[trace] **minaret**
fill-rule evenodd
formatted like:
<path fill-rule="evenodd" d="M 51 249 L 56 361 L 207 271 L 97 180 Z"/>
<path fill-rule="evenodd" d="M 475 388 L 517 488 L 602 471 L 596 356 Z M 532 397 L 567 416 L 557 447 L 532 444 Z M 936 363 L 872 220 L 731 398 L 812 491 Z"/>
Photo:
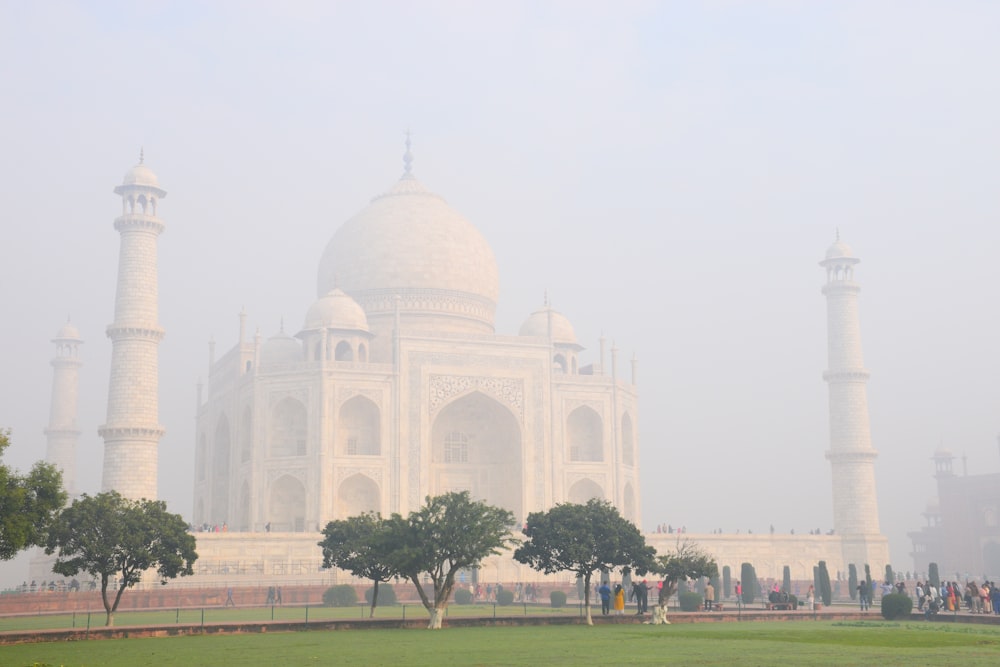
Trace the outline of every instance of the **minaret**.
<path fill-rule="evenodd" d="M 54 465 L 62 472 L 64 488 L 71 499 L 75 497 L 77 490 L 75 484 L 75 467 L 76 448 L 80 432 L 77 425 L 79 372 L 82 362 L 79 355 L 79 349 L 83 342 L 76 327 L 67 320 L 52 341 L 56 347 L 56 353 L 51 362 L 54 370 L 53 375 L 49 425 L 44 431 L 47 438 L 46 461 Z"/>
<path fill-rule="evenodd" d="M 105 443 L 102 491 L 115 490 L 128 498 L 157 498 L 157 446 L 165 431 L 158 421 L 158 346 L 164 334 L 158 323 L 157 238 L 165 227 L 157 215 L 157 203 L 166 195 L 153 172 L 143 164 L 142 152 L 138 163 L 126 173 L 122 184 L 113 190 L 122 197 L 122 215 L 113 223 L 121 238 L 114 321 L 106 330 L 112 342 L 111 370 L 106 424 L 100 427 L 99 432 Z"/>
<path fill-rule="evenodd" d="M 888 542 L 880 532 L 873 460 L 878 456 L 871 443 L 866 387 L 869 373 L 864 367 L 858 308 L 859 285 L 853 280 L 853 269 L 858 262 L 847 245 L 840 240 L 839 233 L 820 265 L 827 270 L 827 281 L 821 291 L 827 297 L 828 318 L 828 370 L 823 374 L 829 388 L 830 448 L 826 455 L 832 467 L 834 530 L 842 540 L 845 565 L 855 563 L 859 568 L 868 563 L 876 573 L 888 562 Z"/>

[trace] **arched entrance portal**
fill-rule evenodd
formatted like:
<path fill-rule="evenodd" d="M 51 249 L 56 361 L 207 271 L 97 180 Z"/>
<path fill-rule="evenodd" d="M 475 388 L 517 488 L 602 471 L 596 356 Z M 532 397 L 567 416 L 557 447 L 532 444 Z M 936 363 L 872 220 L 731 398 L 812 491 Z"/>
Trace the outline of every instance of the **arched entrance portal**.
<path fill-rule="evenodd" d="M 516 418 L 504 405 L 480 392 L 474 392 L 452 402 L 440 411 L 432 426 L 432 494 L 454 491 L 468 490 L 473 498 L 510 510 L 518 521 L 524 521 L 521 431 Z"/>

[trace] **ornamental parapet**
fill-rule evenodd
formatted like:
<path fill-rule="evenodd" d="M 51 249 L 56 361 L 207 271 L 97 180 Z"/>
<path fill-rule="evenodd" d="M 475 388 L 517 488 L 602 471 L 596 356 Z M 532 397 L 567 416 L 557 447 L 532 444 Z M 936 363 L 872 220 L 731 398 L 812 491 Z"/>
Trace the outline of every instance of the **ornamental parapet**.
<path fill-rule="evenodd" d="M 61 436 L 78 437 L 81 433 L 81 431 L 75 428 L 60 428 L 57 427 L 53 428 L 45 428 L 42 433 L 47 436 Z"/>
<path fill-rule="evenodd" d="M 133 230 L 148 230 L 158 234 L 162 233 L 165 227 L 164 223 L 157 217 L 143 214 L 125 214 L 115 219 L 114 226 L 118 232 Z"/>
<path fill-rule="evenodd" d="M 163 338 L 166 332 L 158 326 L 149 327 L 145 326 L 124 325 L 112 324 L 106 328 L 106 336 L 114 341 L 125 339 L 145 339 L 159 343 Z"/>
<path fill-rule="evenodd" d="M 854 450 L 838 451 L 828 450 L 825 454 L 826 459 L 836 463 L 869 463 L 877 457 L 877 452 L 873 448 L 868 450 Z"/>
<path fill-rule="evenodd" d="M 823 374 L 823 379 L 828 382 L 866 382 L 870 377 L 870 372 L 866 369 L 852 369 L 850 370 L 826 371 Z"/>
<path fill-rule="evenodd" d="M 496 304 L 490 299 L 469 293 L 451 290 L 411 288 L 367 290 L 350 294 L 369 315 L 390 314 L 396 311 L 398 297 L 398 307 L 401 313 L 418 312 L 432 312 L 452 314 L 493 324 Z"/>
<path fill-rule="evenodd" d="M 161 425 L 149 426 L 133 426 L 101 425 L 98 430 L 98 434 L 106 440 L 133 439 L 139 439 L 158 440 L 165 434 L 165 430 Z"/>
<path fill-rule="evenodd" d="M 834 281 L 824 285 L 821 289 L 821 293 L 825 295 L 838 295 L 843 294 L 856 295 L 860 293 L 862 287 L 858 283 L 851 281 Z"/>

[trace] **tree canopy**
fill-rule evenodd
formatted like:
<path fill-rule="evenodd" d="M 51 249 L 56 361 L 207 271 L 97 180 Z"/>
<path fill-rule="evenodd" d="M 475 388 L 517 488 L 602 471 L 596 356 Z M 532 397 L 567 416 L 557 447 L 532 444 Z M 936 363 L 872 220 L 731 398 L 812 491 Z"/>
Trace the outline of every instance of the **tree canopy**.
<path fill-rule="evenodd" d="M 546 574 L 564 571 L 574 572 L 583 579 L 587 623 L 592 624 L 590 606 L 591 576 L 594 571 L 628 568 L 641 575 L 653 568 L 655 550 L 649 546 L 636 526 L 622 517 L 616 508 L 606 501 L 592 498 L 585 504 L 562 503 L 544 512 L 529 513 L 524 533 L 527 539 L 514 553 L 514 559 Z"/>
<path fill-rule="evenodd" d="M 387 564 L 415 585 L 418 595 L 430 615 L 429 629 L 440 629 L 443 614 L 450 600 L 459 570 L 475 568 L 488 556 L 497 555 L 517 542 L 510 531 L 515 519 L 510 511 L 471 499 L 469 492 L 462 491 L 426 498 L 425 505 L 405 518 L 395 513 L 389 520 L 393 548 L 387 555 Z M 421 580 L 421 573 L 427 573 L 433 589 L 429 594 Z"/>
<path fill-rule="evenodd" d="M 370 617 L 373 617 L 377 602 L 380 583 L 400 574 L 391 563 L 388 555 L 399 542 L 396 527 L 391 521 L 382 519 L 378 514 L 367 513 L 346 519 L 329 522 L 323 531 L 324 539 L 318 543 L 323 552 L 323 568 L 335 567 L 350 572 L 355 576 L 372 580 L 374 589 L 371 602 Z"/>
<path fill-rule="evenodd" d="M 102 598 L 107 615 L 106 624 L 110 627 L 124 591 L 139 582 L 144 572 L 154 568 L 164 585 L 171 578 L 193 574 L 192 566 L 197 558 L 194 536 L 188 532 L 186 523 L 180 515 L 169 513 L 163 501 L 127 499 L 112 491 L 90 496 L 85 494 L 60 513 L 49 532 L 45 552 L 58 554 L 53 571 L 64 576 L 74 576 L 82 571 L 100 579 Z M 117 591 L 112 602 L 109 596 L 117 582 Z"/>
<path fill-rule="evenodd" d="M 690 579 L 699 579 L 703 577 L 714 579 L 718 577 L 718 568 L 714 559 L 704 551 L 695 543 L 678 538 L 675 548 L 669 553 L 657 555 L 652 571 L 663 576 L 663 584 L 659 594 L 658 605 L 661 610 L 665 611 L 668 599 L 676 592 L 680 582 Z"/>
<path fill-rule="evenodd" d="M 27 475 L 22 475 L 0 462 L 0 560 L 8 560 L 24 549 L 45 544 L 47 529 L 67 500 L 67 495 L 63 489 L 61 472 L 49 463 L 37 462 Z M 0 460 L 10 444 L 10 430 L 0 428 Z"/>

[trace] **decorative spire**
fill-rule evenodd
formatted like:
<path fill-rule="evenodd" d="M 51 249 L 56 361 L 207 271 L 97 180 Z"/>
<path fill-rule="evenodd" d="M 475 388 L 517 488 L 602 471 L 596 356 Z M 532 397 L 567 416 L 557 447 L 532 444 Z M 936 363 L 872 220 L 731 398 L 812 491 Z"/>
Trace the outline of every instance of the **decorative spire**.
<path fill-rule="evenodd" d="M 144 147 L 140 147 L 139 164 L 143 164 L 144 160 Z"/>
<path fill-rule="evenodd" d="M 836 241 L 839 242 L 840 240 L 840 238 L 839 225 L 836 229 Z"/>
<path fill-rule="evenodd" d="M 543 302 L 543 306 L 547 308 L 550 306 L 548 294 L 547 289 L 544 291 Z"/>
<path fill-rule="evenodd" d="M 406 132 L 406 137 L 405 144 L 406 150 L 403 157 L 404 163 L 404 171 L 403 178 L 413 178 L 412 167 L 413 157 L 411 151 L 411 134 L 409 128 Z"/>

